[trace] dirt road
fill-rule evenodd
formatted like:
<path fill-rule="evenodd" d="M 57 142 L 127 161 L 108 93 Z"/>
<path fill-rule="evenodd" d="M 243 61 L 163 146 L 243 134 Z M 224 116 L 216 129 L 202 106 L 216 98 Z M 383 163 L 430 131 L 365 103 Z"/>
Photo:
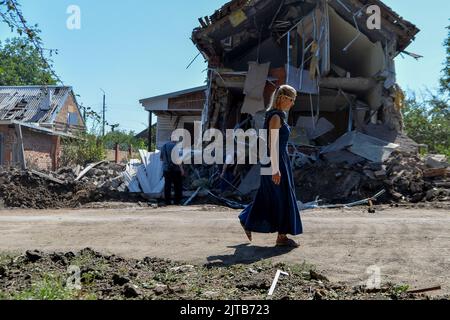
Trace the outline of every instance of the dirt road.
<path fill-rule="evenodd" d="M 297 239 L 302 245 L 300 249 L 289 251 L 273 248 L 274 235 L 255 235 L 254 244 L 249 244 L 236 219 L 238 212 L 225 209 L 199 206 L 183 208 L 173 207 L 154 209 L 126 209 L 112 210 L 108 209 L 51 211 L 13 210 L 0 211 L 0 252 L 22 252 L 29 249 L 48 251 L 78 250 L 87 247 L 107 253 L 112 253 L 132 258 L 150 256 L 194 263 L 221 262 L 228 264 L 249 263 L 264 259 L 301 263 L 306 262 L 314 264 L 333 281 L 344 281 L 352 285 L 366 282 L 373 270 L 380 269 L 382 282 L 391 281 L 400 284 L 409 284 L 412 288 L 442 285 L 443 289 L 440 294 L 450 294 L 450 213 L 445 210 L 411 209 L 387 209 L 371 214 L 358 210 L 345 211 L 337 210 L 310 210 L 302 213 L 306 233 Z"/>

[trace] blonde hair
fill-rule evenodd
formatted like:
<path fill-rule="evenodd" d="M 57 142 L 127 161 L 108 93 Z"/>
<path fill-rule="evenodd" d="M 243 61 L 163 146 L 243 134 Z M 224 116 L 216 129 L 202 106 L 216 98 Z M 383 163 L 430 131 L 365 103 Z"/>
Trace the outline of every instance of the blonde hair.
<path fill-rule="evenodd" d="M 270 110 L 278 109 L 277 106 L 279 100 L 281 96 L 287 96 L 291 98 L 296 99 L 297 95 L 297 91 L 292 87 L 288 85 L 281 85 L 276 89 L 271 98 L 271 99 L 268 110 L 266 111 L 272 111 Z"/>

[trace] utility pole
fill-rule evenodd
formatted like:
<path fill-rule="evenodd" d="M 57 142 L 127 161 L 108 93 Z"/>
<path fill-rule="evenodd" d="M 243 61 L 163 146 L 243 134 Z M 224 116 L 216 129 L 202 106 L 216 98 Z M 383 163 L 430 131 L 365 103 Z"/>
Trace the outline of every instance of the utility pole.
<path fill-rule="evenodd" d="M 106 94 L 104 90 L 103 89 L 99 89 L 103 92 L 103 100 L 102 117 L 102 136 L 105 136 L 106 117 Z"/>
<path fill-rule="evenodd" d="M 152 152 L 153 151 L 152 148 L 152 127 L 153 115 L 151 111 L 149 111 L 149 120 L 148 137 L 148 152 Z"/>

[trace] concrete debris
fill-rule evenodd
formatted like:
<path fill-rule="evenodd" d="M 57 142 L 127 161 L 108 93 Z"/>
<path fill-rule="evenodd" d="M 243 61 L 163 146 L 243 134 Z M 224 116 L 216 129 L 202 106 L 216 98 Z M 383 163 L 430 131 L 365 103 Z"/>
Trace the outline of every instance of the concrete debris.
<path fill-rule="evenodd" d="M 33 170 L 29 170 L 31 173 L 45 179 L 47 179 L 51 181 L 62 185 L 65 184 L 65 181 L 58 179 L 55 178 L 50 175 L 46 174 Z"/>
<path fill-rule="evenodd" d="M 245 177 L 241 183 L 238 189 L 241 194 L 248 194 L 258 189 L 260 185 L 261 177 L 261 167 L 255 164 Z"/>
<path fill-rule="evenodd" d="M 333 164 L 341 163 L 345 163 L 351 165 L 357 164 L 365 161 L 365 159 L 346 150 L 341 150 L 343 151 L 335 151 L 324 154 L 323 157 L 330 163 L 335 163 Z"/>
<path fill-rule="evenodd" d="M 428 167 L 432 169 L 440 169 L 447 168 L 450 166 L 448 162 L 447 157 L 444 155 L 429 155 L 425 157 L 425 163 L 427 166 Z"/>
<path fill-rule="evenodd" d="M 297 121 L 296 129 L 303 130 L 305 131 L 307 136 L 309 140 L 314 140 L 318 138 L 335 129 L 335 126 L 325 118 L 321 118 L 317 120 L 317 118 L 305 117 L 300 117 Z"/>
<path fill-rule="evenodd" d="M 33 208 L 37 209 L 58 208 L 74 208 L 88 203 L 95 202 L 114 201 L 133 202 L 142 201 L 142 197 L 129 195 L 125 179 L 122 176 L 125 166 L 113 163 L 102 162 L 86 172 L 84 176 L 77 181 L 79 168 L 64 167 L 55 172 L 49 172 L 45 173 L 32 170 L 20 170 L 15 168 L 11 168 L 7 170 L 0 171 L 0 198 L 6 207 L 17 208 Z M 92 167 L 88 165 L 86 168 Z"/>
<path fill-rule="evenodd" d="M 353 164 L 348 164 L 343 157 L 341 162 L 330 163 L 324 154 L 317 162 L 295 169 L 295 179 L 298 192 L 298 198 L 303 202 L 313 201 L 318 197 L 325 203 L 332 204 L 357 201 L 363 199 L 372 197 L 376 192 L 385 189 L 387 193 L 378 198 L 379 203 L 389 203 L 408 202 L 415 203 L 429 201 L 450 201 L 450 175 L 448 169 L 429 169 L 423 159 L 416 155 L 395 151 L 384 163 L 376 163 L 366 160 Z"/>
<path fill-rule="evenodd" d="M 347 149 L 351 152 L 373 162 L 381 163 L 387 160 L 392 152 L 399 147 L 397 144 L 390 143 L 364 134 L 357 131 L 353 131 L 344 135 L 331 145 L 324 147 L 321 153 L 324 154 L 331 152 Z"/>
<path fill-rule="evenodd" d="M 78 174 L 75 180 L 75 181 L 79 181 L 82 178 L 92 169 L 100 164 L 104 162 L 105 161 L 99 161 L 101 162 L 94 163 L 89 165 L 82 171 Z"/>

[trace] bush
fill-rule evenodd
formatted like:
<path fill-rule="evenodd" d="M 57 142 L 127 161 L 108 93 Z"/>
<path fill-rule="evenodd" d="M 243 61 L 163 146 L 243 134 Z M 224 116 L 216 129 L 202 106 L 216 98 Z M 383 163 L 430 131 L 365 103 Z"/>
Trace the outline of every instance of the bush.
<path fill-rule="evenodd" d="M 116 131 L 114 132 L 108 132 L 105 136 L 101 138 L 106 149 L 114 149 L 116 144 L 119 144 L 119 148 L 123 151 L 128 151 L 130 146 L 134 149 L 132 150 L 146 149 L 148 148 L 146 139 L 139 139 L 135 137 L 135 133 L 131 131 L 131 132 L 127 133 L 122 131 Z"/>
<path fill-rule="evenodd" d="M 84 165 L 88 163 L 96 162 L 104 160 L 106 157 L 105 149 L 103 144 L 101 140 L 94 135 L 90 134 L 83 134 L 76 138 L 72 139 L 68 138 L 63 139 L 62 146 L 62 152 L 60 161 L 63 166 L 80 165 Z"/>

